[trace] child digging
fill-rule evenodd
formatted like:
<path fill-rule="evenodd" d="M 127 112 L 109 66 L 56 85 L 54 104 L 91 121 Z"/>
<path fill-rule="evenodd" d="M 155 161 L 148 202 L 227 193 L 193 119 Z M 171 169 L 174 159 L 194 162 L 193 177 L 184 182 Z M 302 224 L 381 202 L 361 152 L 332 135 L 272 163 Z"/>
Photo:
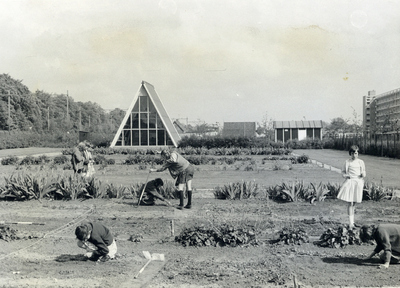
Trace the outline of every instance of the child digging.
<path fill-rule="evenodd" d="M 105 262 L 111 259 L 114 259 L 117 251 L 117 246 L 114 238 L 112 234 L 108 228 L 101 224 L 96 222 L 87 222 L 89 223 L 84 223 L 77 227 L 76 226 L 75 234 L 78 240 L 77 245 L 81 248 L 86 250 L 88 252 L 84 255 L 90 260 L 95 261 L 100 261 Z"/>
<path fill-rule="evenodd" d="M 377 267 L 388 269 L 390 264 L 400 264 L 400 225 L 396 224 L 379 224 L 378 226 L 370 225 L 365 225 L 361 227 L 360 232 L 360 239 L 364 242 L 368 242 L 375 239 L 376 245 L 374 250 L 365 260 L 370 259 L 382 251 L 384 252 L 379 256 L 383 264 Z"/>
<path fill-rule="evenodd" d="M 167 203 L 167 205 L 171 206 L 173 205 L 160 194 L 160 189 L 164 184 L 163 180 L 161 178 L 157 178 L 148 182 L 147 183 L 144 192 L 145 193 L 144 197 L 140 200 L 140 205 L 150 206 L 155 204 L 155 200 L 158 199 Z"/>

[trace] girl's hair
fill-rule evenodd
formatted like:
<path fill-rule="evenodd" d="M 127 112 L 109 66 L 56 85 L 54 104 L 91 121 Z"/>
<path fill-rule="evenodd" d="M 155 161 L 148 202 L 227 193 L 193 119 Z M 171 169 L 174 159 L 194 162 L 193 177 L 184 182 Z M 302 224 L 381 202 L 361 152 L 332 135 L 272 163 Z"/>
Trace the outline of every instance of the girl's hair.
<path fill-rule="evenodd" d="M 76 226 L 75 234 L 77 238 L 81 241 L 84 241 L 87 237 L 89 234 L 89 229 L 87 225 L 81 225 L 77 227 Z"/>
<path fill-rule="evenodd" d="M 156 178 L 154 181 L 154 183 L 158 186 L 163 186 L 164 183 L 162 179 L 160 178 Z"/>
<path fill-rule="evenodd" d="M 365 225 L 361 227 L 360 232 L 360 240 L 363 242 L 369 242 L 373 240 L 374 240 L 373 234 L 374 234 L 376 227 L 373 225 Z"/>
<path fill-rule="evenodd" d="M 359 147 L 357 145 L 353 145 L 350 147 L 349 154 L 350 155 L 355 152 L 359 150 Z"/>

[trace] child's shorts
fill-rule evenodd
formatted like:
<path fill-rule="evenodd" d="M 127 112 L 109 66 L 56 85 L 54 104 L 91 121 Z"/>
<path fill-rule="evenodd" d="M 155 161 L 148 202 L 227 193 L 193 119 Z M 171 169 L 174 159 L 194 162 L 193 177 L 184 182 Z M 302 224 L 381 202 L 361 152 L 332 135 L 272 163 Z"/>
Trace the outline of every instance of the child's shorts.
<path fill-rule="evenodd" d="M 97 247 L 91 243 L 86 241 L 87 242 L 83 242 L 79 240 L 77 242 L 78 247 L 79 247 L 86 250 L 85 256 L 89 258 L 92 256 L 93 252 L 97 250 Z M 117 252 L 117 247 L 115 239 L 114 239 L 112 243 L 108 246 L 106 247 L 109 249 L 109 253 L 107 255 L 112 259 L 114 259 Z"/>

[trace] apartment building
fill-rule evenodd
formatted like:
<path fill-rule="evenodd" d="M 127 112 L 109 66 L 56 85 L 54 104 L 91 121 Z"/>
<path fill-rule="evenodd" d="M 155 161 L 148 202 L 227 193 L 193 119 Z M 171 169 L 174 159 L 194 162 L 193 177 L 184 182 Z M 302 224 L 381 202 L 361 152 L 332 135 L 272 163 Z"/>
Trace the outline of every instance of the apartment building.
<path fill-rule="evenodd" d="M 400 88 L 393 90 L 375 96 L 375 91 L 369 91 L 367 96 L 363 96 L 363 125 L 364 131 L 368 134 L 393 133 L 397 133 L 400 128 Z"/>

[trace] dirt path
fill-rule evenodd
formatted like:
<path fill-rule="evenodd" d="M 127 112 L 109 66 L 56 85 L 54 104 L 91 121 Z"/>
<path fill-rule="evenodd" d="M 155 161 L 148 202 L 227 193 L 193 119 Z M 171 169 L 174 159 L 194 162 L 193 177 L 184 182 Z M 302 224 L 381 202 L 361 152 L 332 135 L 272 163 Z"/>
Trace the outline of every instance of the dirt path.
<path fill-rule="evenodd" d="M 361 155 L 358 157 L 365 162 L 367 173 L 367 180 L 377 182 L 379 183 L 382 180 L 383 185 L 389 187 L 395 187 L 400 188 L 400 159 L 395 159 L 383 157 L 378 157 L 366 155 Z M 330 165 L 336 168 L 341 169 L 346 159 L 350 157 L 347 151 L 342 151 L 326 149 L 322 149 L 320 150 L 294 150 L 294 153 L 301 155 L 304 154 L 308 155 L 312 159 Z"/>
<path fill-rule="evenodd" d="M 61 155 L 62 148 L 52 148 L 34 147 L 30 147 L 28 148 L 8 149 L 0 150 L 0 159 L 1 159 L 7 156 L 15 156 L 19 157 L 34 156 L 38 156 L 42 155 L 53 156 Z"/>

